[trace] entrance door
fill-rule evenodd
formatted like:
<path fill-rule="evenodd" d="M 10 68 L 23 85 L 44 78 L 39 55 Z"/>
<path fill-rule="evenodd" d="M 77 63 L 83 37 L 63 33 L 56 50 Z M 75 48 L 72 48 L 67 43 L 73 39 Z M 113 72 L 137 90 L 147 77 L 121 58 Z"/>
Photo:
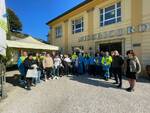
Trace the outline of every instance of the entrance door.
<path fill-rule="evenodd" d="M 99 45 L 100 49 L 100 50 L 105 52 L 106 51 L 110 52 L 116 50 L 121 54 L 122 54 L 122 43 L 120 42 L 116 42 L 118 43 L 109 43 L 101 44 Z"/>

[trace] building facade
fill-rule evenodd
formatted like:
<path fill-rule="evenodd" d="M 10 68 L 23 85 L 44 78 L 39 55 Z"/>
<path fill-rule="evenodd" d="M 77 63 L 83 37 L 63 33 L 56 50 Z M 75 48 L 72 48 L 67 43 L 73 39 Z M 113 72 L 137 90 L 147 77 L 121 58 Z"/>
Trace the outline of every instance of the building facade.
<path fill-rule="evenodd" d="M 133 49 L 139 58 L 141 62 L 144 70 L 145 66 L 150 64 L 150 10 L 149 3 L 150 5 L 150 0 L 86 0 L 86 1 L 57 17 L 47 23 L 51 28 L 49 32 L 49 40 L 52 44 L 60 47 L 65 52 L 70 52 L 75 48 L 79 48 L 84 50 L 88 52 L 89 50 L 95 52 L 99 50 L 108 51 L 117 50 L 123 55 L 125 55 L 127 50 Z"/>

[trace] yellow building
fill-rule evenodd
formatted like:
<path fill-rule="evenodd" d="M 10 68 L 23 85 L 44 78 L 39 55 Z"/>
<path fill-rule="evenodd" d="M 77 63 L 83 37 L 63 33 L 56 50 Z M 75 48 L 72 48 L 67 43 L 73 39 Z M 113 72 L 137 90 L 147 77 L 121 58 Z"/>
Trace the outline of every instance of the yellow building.
<path fill-rule="evenodd" d="M 94 50 L 92 51 L 103 50 L 107 50 L 109 51 L 117 49 L 122 55 L 125 55 L 126 51 L 132 49 L 136 52 L 137 56 L 139 57 L 144 69 L 146 65 L 150 64 L 150 10 L 149 3 L 150 5 L 150 0 L 87 0 L 82 3 L 50 21 L 46 24 L 50 26 L 49 37 L 49 41 L 54 45 L 61 47 L 64 52 L 71 52 L 73 48 L 79 47 L 85 51 Z"/>

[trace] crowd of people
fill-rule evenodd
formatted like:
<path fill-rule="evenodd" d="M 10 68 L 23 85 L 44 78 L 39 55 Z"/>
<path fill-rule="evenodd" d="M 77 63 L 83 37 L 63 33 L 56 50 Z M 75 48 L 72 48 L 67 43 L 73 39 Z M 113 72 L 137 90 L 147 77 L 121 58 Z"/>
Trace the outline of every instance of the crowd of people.
<path fill-rule="evenodd" d="M 23 84 L 24 86 L 27 90 L 31 90 L 31 86 L 37 86 L 35 85 L 41 82 L 41 80 L 46 81 L 50 79 L 58 79 L 63 76 L 68 75 L 78 76 L 82 75 L 87 74 L 90 76 L 100 78 L 104 78 L 107 82 L 110 78 L 114 77 L 116 81 L 112 84 L 117 84 L 117 88 L 122 88 L 122 77 L 124 73 L 125 72 L 129 82 L 130 87 L 126 89 L 126 90 L 130 92 L 134 91 L 135 84 L 136 82 L 137 76 L 141 71 L 141 66 L 138 58 L 135 54 L 133 50 L 131 50 L 127 51 L 127 57 L 125 57 L 121 56 L 117 50 L 111 52 L 111 54 L 110 55 L 108 51 L 104 52 L 102 51 L 95 54 L 84 52 L 86 53 L 80 52 L 74 52 L 71 54 L 64 54 L 66 55 L 56 53 L 54 54 L 46 53 L 42 54 L 38 53 L 34 54 L 29 53 L 28 55 L 26 51 L 24 51 L 18 60 L 18 68 L 21 74 L 19 80 L 20 84 Z"/>

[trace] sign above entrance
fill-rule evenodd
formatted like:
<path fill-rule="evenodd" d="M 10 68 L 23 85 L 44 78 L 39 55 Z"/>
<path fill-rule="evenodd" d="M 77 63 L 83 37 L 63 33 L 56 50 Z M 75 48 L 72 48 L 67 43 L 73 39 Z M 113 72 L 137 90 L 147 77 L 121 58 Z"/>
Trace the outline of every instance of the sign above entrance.
<path fill-rule="evenodd" d="M 129 26 L 126 28 L 122 28 L 114 30 L 103 32 L 98 33 L 90 35 L 86 35 L 86 36 L 79 37 L 79 40 L 77 41 L 81 42 L 85 41 L 96 40 L 106 38 L 118 36 L 128 35 L 136 32 L 146 32 L 150 30 L 150 23 L 146 23 L 148 24 L 142 24 L 135 27 L 133 26 Z"/>

